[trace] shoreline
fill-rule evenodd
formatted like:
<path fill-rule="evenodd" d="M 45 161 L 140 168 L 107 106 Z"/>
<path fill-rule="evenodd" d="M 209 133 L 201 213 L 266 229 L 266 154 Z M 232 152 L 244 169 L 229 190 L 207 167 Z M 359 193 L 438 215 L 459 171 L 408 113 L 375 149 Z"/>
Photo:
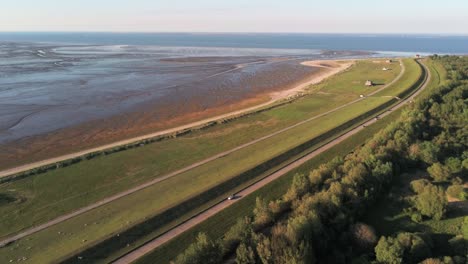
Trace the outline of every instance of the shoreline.
<path fill-rule="evenodd" d="M 306 88 L 311 85 L 319 83 L 328 78 L 350 67 L 354 61 L 333 60 L 304 61 L 300 64 L 304 65 L 319 68 L 319 70 L 315 72 L 309 77 L 290 88 L 282 91 L 271 92 L 266 94 L 260 94 L 253 98 L 248 98 L 234 105 L 227 106 L 236 110 L 226 110 L 226 107 L 222 107 L 222 109 L 217 109 L 219 113 L 224 111 L 224 114 L 220 114 L 210 117 L 205 117 L 200 120 L 177 126 L 138 136 L 133 136 L 126 139 L 116 140 L 115 142 L 100 144 L 96 142 L 97 147 L 90 147 L 70 153 L 56 156 L 37 161 L 27 162 L 25 164 L 3 169 L 0 172 L 0 177 L 4 177 L 26 171 L 35 168 L 82 156 L 94 152 L 100 151 L 135 142 L 168 134 L 187 129 L 201 126 L 205 124 L 251 112 L 258 111 L 258 110 L 284 100 L 288 100 L 300 93 Z M 320 65 L 325 62 L 332 64 L 331 66 Z M 42 142 L 42 145 L 47 146 L 48 142 Z M 37 148 L 40 148 L 41 142 L 39 142 Z M 51 139 L 48 140 L 53 142 Z"/>

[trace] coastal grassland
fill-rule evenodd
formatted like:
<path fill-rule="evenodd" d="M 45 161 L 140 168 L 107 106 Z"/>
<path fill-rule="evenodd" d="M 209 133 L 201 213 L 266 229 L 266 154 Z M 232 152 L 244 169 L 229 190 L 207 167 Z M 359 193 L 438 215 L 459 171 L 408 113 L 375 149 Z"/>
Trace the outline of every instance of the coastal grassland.
<path fill-rule="evenodd" d="M 36 225 L 124 190 L 194 163 L 203 159 L 291 125 L 307 118 L 337 107 L 354 99 L 356 94 L 372 90 L 354 82 L 358 82 L 364 73 L 369 77 L 389 82 L 399 74 L 395 71 L 384 72 L 379 68 L 386 63 L 375 63 L 371 61 L 360 61 L 350 69 L 328 80 L 313 91 L 323 89 L 322 93 L 313 92 L 309 95 L 288 104 L 263 112 L 245 117 L 172 139 L 162 141 L 136 148 L 99 157 L 45 173 L 6 183 L 0 185 L 0 193 L 12 197 L 11 201 L 0 206 L 0 236 L 3 237 L 28 227 Z M 330 90 L 341 91 L 339 95 L 329 93 Z"/>
<path fill-rule="evenodd" d="M 367 128 L 336 146 L 319 155 L 300 167 L 269 184 L 222 211 L 186 232 L 173 239 L 137 261 L 139 264 L 153 263 L 157 260 L 160 263 L 168 263 L 189 246 L 195 239 L 198 233 L 202 232 L 207 234 L 211 238 L 215 240 L 222 237 L 227 230 L 240 218 L 244 216 L 251 215 L 255 204 L 255 197 L 262 197 L 265 201 L 275 200 L 285 193 L 291 182 L 293 176 L 297 173 L 307 173 L 319 165 L 328 161 L 337 156 L 343 156 L 358 146 L 363 144 L 376 133 L 397 119 L 405 108 L 402 108 L 393 112 Z M 445 82 L 446 78 L 446 74 L 444 68 L 439 64 L 430 60 L 425 62 L 432 74 L 431 81 L 424 92 L 420 96 L 429 92 L 440 84 Z M 460 224 L 460 218 L 448 219 L 441 222 L 429 220 L 423 224 L 430 226 L 434 230 L 444 230 L 454 224 Z M 386 205 L 375 206 L 383 214 L 390 214 Z M 380 218 L 376 221 L 381 221 L 384 219 Z M 456 231 L 452 228 L 452 232 Z"/>
<path fill-rule="evenodd" d="M 161 210 L 175 204 L 194 193 L 201 191 L 208 186 L 218 183 L 231 177 L 242 170 L 235 165 L 225 168 L 224 165 L 231 165 L 229 158 L 239 159 L 234 155 L 227 155 L 225 160 L 203 166 L 191 177 L 182 175 L 172 178 L 176 181 L 163 181 L 156 191 L 150 188 L 98 209 L 60 224 L 21 240 L 11 246 L 1 250 L 0 254 L 9 257 L 13 257 L 21 252 L 38 261 L 48 261 L 59 257 L 91 243 L 114 232 L 124 229 L 138 221 L 154 214 L 157 209 Z M 270 142 L 266 141 L 266 152 L 255 153 L 252 160 L 246 159 L 245 155 L 239 155 L 246 161 L 246 165 L 242 164 L 244 169 L 249 166 L 265 160 L 265 154 L 274 155 L 299 143 L 307 138 L 325 132 L 327 127 L 333 127 L 355 115 L 360 111 L 365 111 L 390 100 L 383 98 L 370 98 L 339 112 L 328 115 L 324 121 L 317 120 L 305 126 L 301 126 L 282 135 L 289 139 L 284 141 L 277 138 Z M 284 111 L 294 111 L 287 107 L 293 105 L 304 112 L 311 108 L 317 112 L 323 112 L 323 109 L 316 109 L 317 105 L 329 106 L 326 101 L 322 103 L 311 95 L 297 101 L 300 105 L 291 104 L 263 113 L 262 117 L 268 119 L 268 115 L 278 114 L 276 121 L 286 119 L 288 115 Z M 32 192 L 22 192 L 32 196 L 37 193 L 36 186 L 41 187 L 43 191 L 53 187 L 56 181 L 61 179 L 58 175 L 41 185 L 36 184 L 47 174 L 44 174 L 3 185 L 12 193 L 17 193 L 15 184 L 24 181 L 30 181 L 28 186 Z M 63 206 L 72 204 L 71 199 L 83 200 L 83 197 L 63 197 L 75 190 L 75 186 L 69 182 L 64 182 L 60 188 L 66 188 L 61 193 L 49 192 L 54 195 L 53 200 L 62 198 Z M 101 189 L 95 188 L 93 184 L 85 183 L 88 189 L 84 188 L 85 192 L 107 192 L 117 179 L 108 177 L 105 185 L 100 184 Z M 218 133 L 221 126 L 180 137 L 181 143 L 185 148 L 184 140 L 198 140 L 203 137 L 203 133 L 212 132 Z M 94 160 L 104 160 L 111 157 L 133 152 L 135 162 L 142 158 L 137 150 L 149 148 L 154 145 L 144 147 L 98 158 Z M 29 204 L 23 208 L 23 212 L 30 209 L 41 208 L 41 212 L 48 209 L 51 213 L 60 214 L 63 210 L 58 213 L 51 209 L 44 200 L 43 206 L 38 208 L 36 204 Z M 224 131 L 219 134 L 221 143 L 226 142 L 225 135 L 247 130 L 243 127 L 226 132 Z M 123 188 L 129 188 L 125 181 L 132 176 L 122 177 L 116 185 L 124 185 Z M 178 154 L 182 157 L 193 154 L 179 150 Z M 104 170 L 106 174 L 110 174 L 108 166 L 101 165 L 100 169 Z M 106 165 L 121 166 L 118 159 Z M 331 99 L 334 97 L 327 94 L 316 95 Z M 253 116 L 252 119 L 244 122 L 258 121 L 257 116 Z M 216 135 L 205 136 L 209 142 Z M 16 222 L 26 220 L 22 217 L 16 217 Z M 18 199 L 17 204 L 24 204 L 24 199 Z M 294 118 L 301 119 L 301 115 L 290 115 Z M 159 190 L 166 191 L 171 190 L 168 196 Z M 225 125 L 242 124 L 235 121 Z M 161 197 L 168 197 L 169 201 L 162 201 Z M 72 178 L 80 183 L 83 178 Z M 211 147 L 215 148 L 220 146 L 214 143 Z M 62 172 L 62 177 L 68 176 L 66 172 Z M 81 170 L 86 170 L 88 166 L 82 166 Z M 93 174 L 93 169 L 86 172 Z M 250 154 L 248 148 L 244 153 Z M 310 100 L 314 103 L 304 103 Z M 87 161 L 76 165 L 86 164 Z M 193 177 L 200 177 L 195 181 Z M 22 211 L 15 211 L 17 215 Z M 347 93 L 344 87 L 342 92 Z M 278 145 L 277 142 L 284 142 Z M 124 210 L 130 208 L 133 210 Z M 9 250 L 8 254 L 4 253 Z"/>
<path fill-rule="evenodd" d="M 323 133 L 339 124 L 353 118 L 390 100 L 389 98 L 369 98 L 316 120 L 294 128 L 284 133 L 260 142 L 191 170 L 108 204 L 68 220 L 27 237 L 30 240 L 22 239 L 16 243 L 21 245 L 20 251 L 30 247 L 27 257 L 39 262 L 57 259 L 84 246 L 85 244 L 92 243 L 104 238 L 109 234 L 115 234 L 147 218 L 193 197 L 254 167 L 281 153 Z M 13 245 L 0 250 L 0 255 L 19 252 L 7 250 L 17 246 Z"/>
<path fill-rule="evenodd" d="M 425 59 L 425 63 L 428 67 L 431 73 L 431 78 L 432 78 L 431 82 L 426 90 L 422 92 L 422 95 L 428 94 L 431 90 L 439 86 L 444 85 L 447 83 L 447 72 L 443 65 L 439 62 L 435 60 L 429 59 Z"/>
<path fill-rule="evenodd" d="M 402 109 L 399 109 L 363 130 L 310 160 L 301 166 L 279 178 L 249 195 L 210 218 L 159 247 L 136 262 L 139 264 L 146 264 L 155 263 L 155 259 L 160 263 L 168 263 L 195 241 L 197 234 L 201 232 L 207 234 L 210 238 L 215 239 L 221 238 L 230 227 L 234 225 L 239 218 L 251 215 L 255 205 L 256 197 L 261 197 L 267 201 L 278 199 L 286 192 L 290 185 L 294 175 L 298 173 L 308 173 L 319 165 L 327 162 L 338 156 L 343 156 L 347 154 L 355 148 L 363 144 L 377 132 L 398 118 L 401 113 Z"/>
<path fill-rule="evenodd" d="M 314 90 L 320 90 L 320 92 L 332 94 L 336 96 L 348 96 L 352 95 L 358 98 L 361 94 L 366 95 L 386 84 L 388 84 L 390 80 L 394 78 L 400 73 L 401 69 L 400 63 L 398 61 L 394 61 L 391 63 L 387 63 L 383 60 L 362 60 L 355 63 L 352 68 L 340 75 L 340 78 L 333 78 L 325 81 L 311 88 Z M 371 87 L 365 86 L 366 80 L 371 80 L 375 85 Z M 414 60 L 405 60 L 409 64 L 415 64 Z M 385 67 L 390 68 L 392 70 L 385 71 L 381 70 Z M 346 95 L 342 95 L 344 90 L 347 91 Z"/>
<path fill-rule="evenodd" d="M 391 86 L 375 94 L 374 96 L 396 96 L 401 97 L 405 96 L 404 92 L 406 92 L 412 85 L 418 81 L 418 79 L 422 77 L 422 70 L 420 64 L 416 63 L 414 59 L 403 59 L 402 62 L 405 66 L 407 74 L 403 75 L 400 81 L 391 85 Z"/>

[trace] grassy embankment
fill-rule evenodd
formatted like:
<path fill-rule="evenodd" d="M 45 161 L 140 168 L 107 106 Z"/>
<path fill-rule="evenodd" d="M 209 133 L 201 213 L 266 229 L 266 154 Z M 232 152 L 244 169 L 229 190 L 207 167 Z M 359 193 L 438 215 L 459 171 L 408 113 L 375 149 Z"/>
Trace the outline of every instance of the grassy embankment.
<path fill-rule="evenodd" d="M 142 264 L 151 263 L 167 263 L 188 247 L 195 240 L 197 233 L 202 232 L 214 239 L 221 238 L 230 227 L 235 224 L 238 218 L 251 214 L 254 207 L 256 197 L 261 197 L 267 201 L 277 199 L 283 195 L 289 187 L 291 180 L 296 173 L 307 173 L 317 167 L 321 164 L 329 161 L 337 156 L 344 155 L 351 151 L 356 147 L 363 144 L 377 132 L 398 118 L 401 112 L 405 108 L 400 108 L 357 134 L 312 159 L 305 164 L 271 183 L 248 196 L 200 224 L 158 248 L 151 253 L 145 256 L 137 262 Z M 446 79 L 445 71 L 441 65 L 428 61 L 426 64 L 431 72 L 432 78 L 430 83 L 423 94 L 438 86 Z M 395 92 L 402 92 L 401 90 L 397 90 L 399 86 L 395 85 Z M 380 211 L 384 212 L 386 207 L 381 207 Z"/>
<path fill-rule="evenodd" d="M 64 225 L 59 225 L 52 228 L 51 229 L 55 228 L 61 230 L 65 230 L 71 233 L 78 232 L 80 232 L 80 234 L 73 235 L 67 236 L 63 238 L 70 242 L 70 244 L 66 243 L 62 243 L 58 242 L 62 246 L 58 247 L 58 248 L 62 248 L 66 253 L 68 246 L 73 244 L 78 245 L 84 244 L 92 238 L 87 238 L 86 234 L 96 234 L 98 237 L 104 234 L 110 230 L 101 230 L 103 225 L 118 229 L 123 228 L 127 225 L 131 225 L 131 222 L 138 220 L 134 220 L 143 217 L 142 215 L 146 214 L 150 211 L 154 212 L 154 208 L 153 205 L 157 206 L 167 206 L 167 204 L 158 204 L 157 201 L 151 201 L 150 209 L 145 205 L 141 206 L 143 211 L 135 210 L 139 208 L 136 208 L 132 211 L 138 211 L 134 213 L 139 216 L 125 215 L 126 216 L 118 215 L 113 215 L 112 219 L 109 220 L 109 222 L 106 222 L 107 219 L 102 217 L 97 217 L 98 221 L 94 222 L 97 224 L 93 224 L 93 220 L 88 217 L 88 215 L 84 215 L 83 219 L 71 219 L 74 221 L 67 221 L 71 228 L 67 228 L 66 222 Z M 262 113 L 262 115 L 266 115 L 271 114 L 275 115 L 277 120 L 282 117 L 287 120 L 292 121 L 289 120 L 296 118 L 301 118 L 297 116 L 306 115 L 307 108 L 315 108 L 311 106 L 320 101 L 315 97 L 312 98 L 305 98 L 298 101 L 297 103 L 282 107 L 283 109 L 276 109 L 270 110 L 273 112 L 278 111 L 275 113 Z M 53 187 L 53 179 L 57 180 L 57 176 L 49 178 L 49 181 L 46 180 L 42 182 L 45 186 L 37 185 L 38 182 L 41 183 L 41 180 L 47 179 L 46 173 L 42 175 L 36 176 L 31 178 L 25 179 L 18 181 L 12 183 L 6 184 L 8 189 L 12 188 L 15 183 L 20 185 L 16 187 L 21 187 L 21 181 L 31 181 L 28 183 L 34 185 L 33 191 L 42 187 L 45 191 L 49 186 L 49 188 Z M 113 185 L 125 184 L 125 179 L 129 180 L 127 179 L 132 178 L 134 183 L 139 181 L 127 175 L 122 177 L 121 173 L 117 173 L 123 178 L 120 182 L 115 182 L 116 178 L 107 178 L 104 185 L 103 183 L 99 186 L 105 192 L 111 190 Z M 37 245 L 37 243 L 42 243 L 50 239 L 49 235 L 54 234 L 53 230 L 47 230 L 47 232 L 41 232 L 37 234 L 32 236 L 31 242 Z M 361 110 L 368 107 L 372 107 L 384 101 L 384 99 L 372 99 L 362 104 L 354 106 L 355 108 L 352 110 Z M 219 129 L 219 127 L 213 129 L 213 131 L 209 131 L 209 129 L 205 131 L 200 132 L 198 136 L 196 133 L 180 138 L 181 141 L 186 140 L 186 141 L 195 140 L 199 140 L 204 137 L 202 134 L 210 132 L 220 132 L 215 130 Z M 214 169 L 219 167 L 210 164 L 200 171 L 199 174 L 200 175 L 204 174 L 204 172 L 211 171 L 211 180 L 214 180 L 214 183 L 221 181 L 218 177 L 218 175 L 212 173 Z M 129 199 L 129 203 L 120 203 L 120 200 L 118 206 L 113 205 L 109 205 L 110 207 L 117 208 L 117 210 L 121 210 L 123 208 L 122 206 L 134 207 L 134 200 Z M 283 148 L 287 148 L 287 144 L 295 144 L 304 138 L 299 138 L 294 140 L 289 141 L 281 146 L 277 146 Z M 178 179 L 178 182 L 172 182 L 167 185 L 159 186 L 158 190 L 165 189 L 169 186 L 179 186 L 176 184 L 182 180 Z M 147 197 L 152 197 L 151 193 L 146 190 L 148 193 L 143 192 L 137 196 L 144 197 L 144 200 L 148 200 Z M 114 210 L 105 207 L 100 210 L 95 210 L 100 212 L 96 215 L 103 216 L 101 213 Z M 262 160 L 260 156 L 254 156 L 253 161 L 247 165 L 254 164 Z M 236 166 L 232 166 L 227 170 L 234 174 L 238 172 Z M 155 147 L 152 145 L 147 146 L 137 149 L 127 151 L 129 152 L 137 152 L 140 150 L 151 147 Z M 127 152 L 123 152 L 106 157 L 102 157 L 102 159 L 110 158 L 115 157 L 119 155 L 127 154 Z M 301 109 L 302 106 L 302 111 L 296 111 L 296 115 L 291 115 L 291 112 L 289 114 L 284 112 L 293 111 L 291 110 L 297 110 L 297 108 Z M 30 202 L 29 206 L 24 206 L 26 207 L 22 209 L 25 211 L 24 209 L 32 208 L 36 208 L 37 204 L 31 204 Z M 37 249 L 41 251 L 40 255 L 51 257 L 47 254 L 47 250 Z M 307 130 L 316 128 L 313 126 L 306 126 L 302 129 L 302 133 Z M 74 189 L 68 188 L 61 192 L 62 195 L 66 194 Z M 87 167 L 83 165 L 88 162 L 84 162 L 76 165 L 78 167 L 82 165 L 81 169 L 85 169 Z M 93 191 L 99 192 L 99 188 L 93 189 L 88 189 L 89 193 L 93 194 Z M 132 153 L 135 155 L 134 160 L 138 160 L 141 156 L 137 155 L 142 153 L 140 153 Z M 101 163 L 97 163 L 103 167 L 99 167 L 103 169 L 108 169 L 110 166 L 105 166 Z M 210 139 L 217 136 L 212 134 L 208 136 L 205 135 L 205 139 L 210 137 Z M 181 152 L 175 152 L 183 157 L 184 151 L 177 149 Z M 278 153 L 278 150 L 272 148 L 270 153 Z M 349 115 L 349 109 L 347 115 L 340 115 L 346 117 L 344 118 L 349 118 L 353 114 Z M 185 193 L 185 188 L 180 187 L 180 191 Z M 231 125 L 231 126 L 235 125 L 236 121 L 225 125 Z M 63 210 L 58 212 L 60 213 L 67 210 L 59 207 L 58 209 L 62 209 Z M 222 134 L 226 132 L 226 128 L 224 128 L 224 132 L 222 128 L 221 130 Z M 117 160 L 116 167 L 118 167 L 121 165 Z M 88 184 L 87 187 L 96 186 L 92 184 Z M 81 232 L 81 229 L 86 229 L 87 232 Z M 224 161 L 218 164 L 226 164 L 226 161 Z M 62 170 L 58 170 L 50 173 L 56 173 Z M 108 170 L 105 175 L 111 175 Z M 162 197 L 163 196 L 156 191 L 155 193 L 158 193 L 158 196 Z M 212 145 L 212 147 L 219 147 L 219 145 Z M 203 182 L 205 183 L 200 185 L 206 186 L 207 182 Z M 175 193 L 175 197 L 181 194 L 179 193 Z M 187 145 L 182 142 L 183 148 Z M 66 168 L 71 170 L 74 166 Z M 243 131 L 247 129 L 245 127 L 241 129 Z M 54 251 L 57 252 L 57 248 L 54 247 Z M 59 241 L 63 239 L 54 238 Z M 30 252 L 33 253 L 34 249 L 31 249 Z M 95 161 L 100 159 L 88 161 L 91 162 Z M 360 93 L 365 93 L 365 91 L 360 91 Z M 198 148 L 193 146 L 193 150 Z M 65 202 L 68 200 L 63 201 L 63 203 L 70 204 Z M 332 125 L 334 124 L 326 123 L 328 125 Z M 31 200 L 28 200 L 23 203 L 26 203 Z M 292 108 L 284 109 L 284 108 L 288 108 L 288 106 Z M 223 167 L 223 175 L 225 173 Z M 124 186 L 128 188 L 128 184 Z M 47 233 L 46 235 L 42 234 L 40 233 Z M 291 138 L 290 136 L 286 135 L 287 137 Z M 234 156 L 235 160 L 238 158 Z M 84 172 L 83 176 L 87 174 Z M 94 196 L 90 195 L 88 198 Z M 42 240 L 41 237 L 45 239 L 46 240 Z M 348 74 L 347 72 L 342 75 Z M 275 145 L 273 144 L 266 144 L 269 145 Z M 81 221 L 84 220 L 85 224 Z M 251 122 L 253 120 L 247 120 Z M 111 162 L 106 164 L 112 164 Z M 78 171 L 82 173 L 84 171 Z M 66 173 L 61 175 L 67 175 Z M 178 176 L 174 178 L 180 178 Z M 77 197 L 79 198 L 83 198 L 85 197 Z M 73 199 L 72 197 L 67 199 Z M 95 213 L 94 211 L 89 213 Z M 36 215 L 34 212 L 32 215 Z M 54 198 L 57 199 L 56 195 Z M 51 198 L 49 198 L 50 203 Z M 46 200 L 42 202 L 47 202 Z M 95 228 L 90 228 L 91 226 Z M 84 240 L 87 241 L 80 242 Z M 105 184 L 108 184 L 107 187 Z M 238 130 L 236 134 L 238 134 Z M 97 169 L 96 167 L 93 169 Z M 69 186 L 73 184 L 69 184 Z M 31 199 L 34 200 L 38 199 Z M 355 67 L 358 68 L 358 66 Z M 261 154 L 264 155 L 264 153 Z M 110 161 L 106 160 L 108 162 Z M 238 122 L 241 123 L 243 122 Z M 223 138 L 225 137 L 220 137 Z M 163 143 L 165 142 L 160 142 Z M 137 178 L 139 177 L 134 177 Z M 140 177 L 143 178 L 145 177 Z M 215 178 L 219 179 L 214 179 Z M 30 192 L 33 193 L 35 192 Z M 45 208 L 40 208 L 43 209 Z M 80 218 L 82 217 L 77 217 Z M 86 228 L 85 227 L 90 227 Z"/>
<path fill-rule="evenodd" d="M 137 241 L 131 241 L 130 248 L 134 247 L 142 243 L 146 240 L 157 235 L 160 230 L 153 230 L 148 227 L 148 223 L 144 223 L 146 224 L 136 226 L 134 229 L 129 232 L 126 232 L 125 236 L 138 236 L 143 237 Z M 102 257 L 103 252 L 106 252 L 110 248 L 119 248 L 118 244 L 121 243 L 120 247 L 125 246 L 124 242 L 121 238 L 117 243 L 116 239 L 111 239 L 103 243 L 97 248 L 93 248 L 85 253 L 80 253 L 81 256 L 91 257 L 92 258 L 97 256 Z M 414 80 L 417 80 L 419 76 L 416 73 Z M 412 83 L 407 83 L 408 87 L 412 86 Z M 127 248 L 122 252 L 130 250 Z M 141 234 L 149 234 L 146 236 Z M 161 217 L 156 220 L 161 220 Z M 221 198 L 225 198 L 223 195 Z M 118 255 L 117 253 L 112 255 Z M 320 140 L 316 142 L 321 142 Z M 274 164 L 276 163 L 271 163 Z"/>
<path fill-rule="evenodd" d="M 86 161 L 67 167 L 8 183 L 1 184 L 0 192 L 12 197 L 18 202 L 5 205 L 0 208 L 1 221 L 5 224 L 0 227 L 0 236 L 4 236 L 43 222 L 111 195 L 160 176 L 221 152 L 268 134 L 335 107 L 352 100 L 357 93 L 372 91 L 363 87 L 362 82 L 358 76 L 365 75 L 388 81 L 395 77 L 396 73 L 384 73 L 375 70 L 381 65 L 375 65 L 370 62 L 362 62 L 336 79 L 354 80 L 358 83 L 345 88 L 339 97 L 332 94 L 314 94 L 288 105 L 213 127 L 177 138 L 163 141 Z M 330 80 L 330 87 L 340 85 L 338 81 Z"/>

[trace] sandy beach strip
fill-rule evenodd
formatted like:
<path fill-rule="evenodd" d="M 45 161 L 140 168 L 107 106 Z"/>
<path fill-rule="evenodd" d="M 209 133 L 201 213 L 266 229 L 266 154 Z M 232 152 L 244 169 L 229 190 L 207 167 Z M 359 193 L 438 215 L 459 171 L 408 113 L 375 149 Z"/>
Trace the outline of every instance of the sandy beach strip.
<path fill-rule="evenodd" d="M 312 74 L 301 82 L 286 90 L 268 93 L 267 95 L 270 99 L 265 102 L 246 107 L 226 113 L 203 118 L 197 121 L 192 122 L 166 129 L 161 129 L 154 132 L 139 136 L 134 136 L 127 139 L 117 140 L 112 143 L 104 143 L 97 147 L 93 147 L 67 154 L 61 154 L 71 149 L 65 149 L 65 146 L 74 146 L 64 141 L 74 139 L 68 135 L 62 135 L 58 138 L 51 137 L 47 140 L 41 141 L 40 135 L 35 141 L 33 145 L 26 141 L 22 145 L 34 146 L 34 148 L 28 149 L 22 149 L 15 155 L 11 155 L 14 145 L 4 149 L 9 150 L 9 159 L 0 161 L 3 164 L 12 164 L 11 162 L 20 160 L 30 154 L 27 153 L 41 153 L 38 149 L 52 153 L 60 153 L 55 157 L 51 157 L 38 161 L 5 169 L 0 172 L 0 177 L 4 177 L 32 169 L 38 167 L 85 155 L 90 153 L 104 150 L 146 139 L 155 137 L 203 125 L 207 123 L 229 118 L 250 112 L 253 112 L 283 100 L 287 100 L 292 97 L 304 91 L 308 86 L 319 83 L 328 78 L 350 67 L 355 61 L 329 60 L 325 61 L 319 60 L 317 61 L 304 61 L 301 65 L 320 68 L 320 70 Z M 63 150 L 52 150 L 58 145 L 54 142 L 58 142 L 62 139 L 64 148 Z M 108 138 L 115 138 L 110 136 L 111 132 L 107 132 Z M 139 126 L 132 126 L 136 129 Z M 79 143 L 84 143 L 80 139 Z"/>

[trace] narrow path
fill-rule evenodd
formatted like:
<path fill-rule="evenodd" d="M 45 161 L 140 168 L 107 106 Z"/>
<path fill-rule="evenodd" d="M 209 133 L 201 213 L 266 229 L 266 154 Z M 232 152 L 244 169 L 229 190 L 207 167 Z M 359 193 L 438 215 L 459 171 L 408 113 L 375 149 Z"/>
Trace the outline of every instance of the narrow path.
<path fill-rule="evenodd" d="M 113 262 L 115 264 L 125 264 L 133 262 L 152 251 L 156 248 L 212 216 L 239 200 L 238 198 L 234 200 L 225 200 L 209 208 L 170 230 L 140 247 L 125 255 Z M 236 196 L 244 197 L 250 194 L 287 173 L 295 169 L 311 159 L 336 145 L 364 129 L 365 127 L 379 121 L 373 117 L 372 119 L 334 139 L 307 155 L 291 163 L 280 169 L 263 179 L 236 193 Z M 430 72 L 425 65 L 421 63 L 426 73 L 426 78 L 423 83 L 416 92 L 406 99 L 400 102 L 389 110 L 381 114 L 380 117 L 384 117 L 390 114 L 391 111 L 396 110 L 402 107 L 407 103 L 411 101 L 426 88 L 431 79 Z"/>
<path fill-rule="evenodd" d="M 40 231 L 57 224 L 82 214 L 99 207 L 129 195 L 165 180 L 200 166 L 217 159 L 225 156 L 242 149 L 285 132 L 289 130 L 344 108 L 360 101 L 365 100 L 365 98 L 359 98 L 350 102 L 338 107 L 290 126 L 265 136 L 259 138 L 232 149 L 218 154 L 211 157 L 195 163 L 183 168 L 160 177 L 140 185 L 136 186 L 125 191 L 108 197 L 104 199 L 79 209 L 73 212 L 65 214 L 50 221 L 34 227 L 25 230 L 13 236 L 3 239 L 0 243 L 0 248 L 22 238 Z M 403 65 L 400 74 L 390 83 L 369 94 L 369 96 L 378 92 L 393 84 L 401 78 L 406 70 Z"/>
<path fill-rule="evenodd" d="M 105 150 L 151 138 L 184 130 L 203 125 L 212 122 L 255 111 L 273 104 L 286 97 L 277 96 L 278 93 L 272 93 L 269 101 L 261 104 L 228 113 L 194 122 L 185 125 L 163 130 L 141 136 L 131 138 L 93 148 L 72 153 L 56 157 L 11 168 L 0 171 L 0 178 L 5 177 L 40 167 L 75 158 L 91 153 Z M 330 70 L 316 75 L 310 80 L 300 84 L 294 88 L 303 87 L 320 82 L 338 73 L 347 68 L 334 69 L 330 67 Z"/>

